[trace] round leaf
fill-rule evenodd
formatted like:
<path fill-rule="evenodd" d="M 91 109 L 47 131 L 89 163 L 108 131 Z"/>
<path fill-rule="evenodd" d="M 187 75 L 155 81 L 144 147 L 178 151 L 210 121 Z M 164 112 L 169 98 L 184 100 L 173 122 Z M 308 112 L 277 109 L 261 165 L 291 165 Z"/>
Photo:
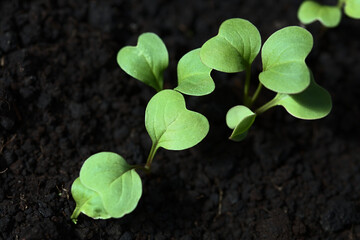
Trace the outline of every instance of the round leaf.
<path fill-rule="evenodd" d="M 308 68 L 305 63 L 305 59 L 311 50 L 313 45 L 313 39 L 311 34 L 306 30 L 300 27 L 292 26 L 279 30 L 270 36 L 264 44 L 262 50 L 262 54 L 263 72 L 260 73 L 259 78 L 261 83 L 267 88 L 276 92 L 291 94 L 298 93 L 306 89 L 310 83 L 310 74 Z"/>
<path fill-rule="evenodd" d="M 219 71 L 231 73 L 232 72 L 240 72 L 246 69 L 247 66 L 251 64 L 260 51 L 261 43 L 261 37 L 259 32 L 253 24 L 246 20 L 238 18 L 235 18 L 224 21 L 220 26 L 218 35 L 210 39 L 201 47 L 200 56 L 203 63 L 211 68 Z"/>
<path fill-rule="evenodd" d="M 177 70 L 178 78 L 178 86 L 174 89 L 181 92 L 181 93 L 196 96 L 202 96 L 211 93 L 215 89 L 215 85 L 210 75 L 212 69 L 203 64 L 200 58 L 200 49 L 196 49 L 189 52 L 183 56 L 180 60 L 178 64 Z"/>
<path fill-rule="evenodd" d="M 82 183 L 87 187 L 97 192 L 101 192 L 106 189 L 117 179 L 123 174 L 128 171 L 132 168 L 121 156 L 115 153 L 109 152 L 101 152 L 93 155 L 88 158 L 84 163 L 80 171 L 80 178 Z"/>
<path fill-rule="evenodd" d="M 352 18 L 359 19 L 360 19 L 360 0 L 346 0 L 345 3 L 344 11 L 346 15 Z"/>
<path fill-rule="evenodd" d="M 339 7 L 335 6 L 330 6 L 322 5 L 316 2 L 312 1 L 306 1 L 301 4 L 301 5 L 298 12 L 298 17 L 300 21 L 304 24 L 309 24 L 317 20 L 319 20 L 324 26 L 329 27 L 336 27 L 339 23 L 341 19 L 341 10 Z"/>
<path fill-rule="evenodd" d="M 84 163 L 80 172 L 80 181 L 85 187 L 96 192 L 100 195 L 105 211 L 112 217 L 119 218 L 135 209 L 142 193 L 142 185 L 140 177 L 132 167 L 118 154 L 109 152 L 100 152 L 89 157 Z"/>
<path fill-rule="evenodd" d="M 135 78 L 154 88 L 158 91 L 163 90 L 163 71 L 167 68 L 169 59 L 167 50 L 165 45 L 161 39 L 157 35 L 153 33 L 145 33 L 140 35 L 138 41 L 137 46 L 127 46 L 122 48 L 118 53 L 117 57 L 117 61 L 119 65 L 126 73 Z"/>
<path fill-rule="evenodd" d="M 134 169 L 128 171 L 123 174 L 111 184 L 109 188 L 103 195 L 103 201 L 105 209 L 110 213 L 112 217 L 119 218 L 126 214 L 131 212 L 135 209 L 142 194 L 142 183 L 140 177 Z"/>
<path fill-rule="evenodd" d="M 81 183 L 80 178 L 77 178 L 72 185 L 71 190 L 72 195 L 76 203 L 76 207 L 73 214 L 72 213 L 71 219 L 76 223 L 78 216 L 81 212 L 90 217 L 96 219 L 107 219 L 112 217 L 107 213 L 104 207 L 100 195 L 96 192 L 87 188 Z"/>
<path fill-rule="evenodd" d="M 179 92 L 172 90 L 163 90 L 152 97 L 147 106 L 145 116 L 145 125 L 148 132 L 156 149 L 160 147 L 170 150 L 181 150 L 189 148 L 200 142 L 207 134 L 209 130 L 209 124 L 206 117 L 196 112 L 190 111 L 186 109 L 184 97 Z"/>
<path fill-rule="evenodd" d="M 230 129 L 234 129 L 230 137 L 229 136 L 230 139 L 235 141 L 239 141 L 243 140 L 246 136 L 249 129 L 252 125 L 255 120 L 256 116 L 256 114 L 254 113 L 248 108 L 245 106 L 239 105 L 231 108 L 228 112 L 226 116 L 226 122 L 228 126 Z"/>
<path fill-rule="evenodd" d="M 312 74 L 310 86 L 306 90 L 301 93 L 292 95 L 286 95 L 280 96 L 279 100 L 278 105 L 282 105 L 290 114 L 297 118 L 309 120 L 322 118 L 326 116 L 330 113 L 332 107 L 332 103 L 330 94 L 323 88 L 315 83 Z"/>

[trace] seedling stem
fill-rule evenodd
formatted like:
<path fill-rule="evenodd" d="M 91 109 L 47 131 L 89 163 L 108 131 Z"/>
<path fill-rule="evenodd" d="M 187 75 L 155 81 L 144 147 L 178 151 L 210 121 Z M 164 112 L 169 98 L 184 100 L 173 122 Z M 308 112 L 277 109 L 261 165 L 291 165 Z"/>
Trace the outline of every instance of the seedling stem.
<path fill-rule="evenodd" d="M 262 85 L 260 81 L 255 92 L 252 98 L 251 99 L 251 105 L 256 101 L 260 92 L 262 88 Z"/>
<path fill-rule="evenodd" d="M 341 8 L 343 5 L 345 1 L 346 0 L 339 0 L 337 6 L 337 7 Z"/>
<path fill-rule="evenodd" d="M 251 104 L 251 98 L 249 96 L 249 91 L 251 75 L 251 66 L 249 63 L 246 67 L 245 72 L 246 72 L 246 76 L 244 88 L 244 103 L 246 106 L 250 106 Z"/>
<path fill-rule="evenodd" d="M 262 106 L 255 110 L 255 113 L 258 115 L 277 105 L 277 103 L 281 100 L 284 95 L 285 97 L 285 94 L 277 93 L 277 95 L 271 100 Z"/>
<path fill-rule="evenodd" d="M 146 162 L 145 169 L 149 171 L 154 157 L 157 150 L 157 144 L 154 143 L 152 146 Z"/>

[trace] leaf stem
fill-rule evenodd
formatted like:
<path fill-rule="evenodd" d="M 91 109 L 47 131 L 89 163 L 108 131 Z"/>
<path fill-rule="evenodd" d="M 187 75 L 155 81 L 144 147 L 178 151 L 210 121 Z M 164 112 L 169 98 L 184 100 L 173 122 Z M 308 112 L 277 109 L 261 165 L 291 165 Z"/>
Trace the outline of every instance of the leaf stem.
<path fill-rule="evenodd" d="M 249 106 L 251 104 L 251 100 L 248 95 L 249 93 L 250 84 L 251 74 L 251 64 L 247 64 L 245 69 L 246 75 L 244 87 L 244 92 L 243 101 L 245 106 Z"/>
<path fill-rule="evenodd" d="M 134 169 L 139 170 L 137 169 L 144 171 L 145 173 L 149 173 L 150 171 L 150 169 L 145 167 L 146 166 L 140 165 L 132 165 L 132 169 Z"/>
<path fill-rule="evenodd" d="M 251 104 L 250 102 L 251 106 L 257 99 L 259 95 L 259 94 L 261 91 L 263 85 L 262 85 L 260 81 L 255 92 L 251 99 Z"/>
<path fill-rule="evenodd" d="M 71 214 L 71 219 L 75 225 L 76 223 L 77 225 L 77 219 L 81 212 L 79 207 L 76 206 L 76 207 L 72 215 Z"/>
<path fill-rule="evenodd" d="M 278 102 L 282 99 L 285 94 L 277 93 L 277 95 L 271 100 L 262 106 L 255 110 L 255 112 L 257 115 L 261 114 L 271 108 L 277 105 Z"/>
<path fill-rule="evenodd" d="M 161 92 L 159 91 L 163 90 L 163 75 L 160 75 L 156 82 L 157 83 L 156 90 L 157 92 Z"/>
<path fill-rule="evenodd" d="M 346 0 L 339 0 L 337 6 L 337 7 L 341 8 L 345 1 Z"/>
<path fill-rule="evenodd" d="M 157 144 L 155 143 L 153 143 L 145 165 L 144 168 L 149 171 L 154 157 L 157 150 Z"/>

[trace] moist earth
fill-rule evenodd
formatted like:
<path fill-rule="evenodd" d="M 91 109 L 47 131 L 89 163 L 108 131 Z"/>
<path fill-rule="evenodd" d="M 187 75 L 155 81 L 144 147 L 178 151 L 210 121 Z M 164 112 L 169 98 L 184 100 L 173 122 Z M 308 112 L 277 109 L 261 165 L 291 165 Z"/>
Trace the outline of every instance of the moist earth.
<path fill-rule="evenodd" d="M 211 130 L 202 143 L 186 151 L 172 151 L 160 150 L 154 160 L 151 174 L 143 175 L 143 195 L 135 211 L 120 219 L 97 220 L 81 215 L 76 225 L 69 219 L 76 204 L 71 195 L 71 186 L 86 158 L 99 151 L 111 151 L 121 154 L 130 164 L 144 164 L 151 144 L 144 125 L 145 106 L 155 91 L 125 74 L 116 64 L 116 54 L 121 47 L 136 44 L 137 37 L 144 32 L 156 32 L 164 41 L 170 54 L 170 64 L 165 76 L 165 88 L 174 88 L 176 84 L 176 63 L 185 53 L 200 46 L 208 39 L 216 34 L 222 21 L 235 17 L 248 19 L 260 30 L 263 43 L 273 32 L 285 26 L 298 25 L 297 10 L 301 1 L 276 0 L 218 1 L 214 0 L 200 1 L 130 0 L 86 1 L 39 0 L 29 1 L 0 1 L 0 239 L 119 239 L 123 240 L 172 239 L 188 240 L 195 239 L 262 239 L 266 240 L 297 239 L 360 239 L 360 150 L 359 146 L 360 46 L 360 21 L 344 16 L 338 28 L 324 29 L 318 22 L 306 27 L 314 36 L 315 46 L 307 61 L 314 74 L 316 81 L 329 91 L 333 100 L 333 111 L 326 118 L 314 121 L 305 121 L 293 118 L 280 107 L 273 108 L 257 118 L 247 138 L 239 144 L 229 141 L 230 130 L 225 125 L 225 114 L 230 107 L 240 104 L 244 74 L 227 74 L 213 73 L 217 89 L 211 95 L 203 97 L 186 97 L 188 108 L 208 116 Z M 257 76 L 261 70 L 259 56 L 253 65 L 253 91 L 257 84 Z M 271 99 L 274 94 L 264 90 L 259 105 Z"/>

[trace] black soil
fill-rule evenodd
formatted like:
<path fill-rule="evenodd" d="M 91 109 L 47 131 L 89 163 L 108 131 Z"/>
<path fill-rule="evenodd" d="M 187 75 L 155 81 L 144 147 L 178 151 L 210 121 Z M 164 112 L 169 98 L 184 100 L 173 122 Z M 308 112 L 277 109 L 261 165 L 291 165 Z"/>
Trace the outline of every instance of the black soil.
<path fill-rule="evenodd" d="M 359 106 L 360 86 L 360 21 L 343 17 L 339 27 L 325 31 L 317 22 L 307 27 L 314 34 L 315 46 L 307 61 L 314 73 L 316 81 L 330 91 L 333 98 L 333 111 L 328 117 L 315 121 L 302 121 L 290 116 L 279 106 L 258 117 L 246 140 L 238 144 L 227 140 L 230 133 L 225 124 L 225 114 L 229 108 L 240 103 L 244 74 L 230 75 L 214 74 L 217 90 L 207 97 L 187 97 L 188 107 L 207 116 L 211 125 L 210 133 L 202 143 L 191 149 L 179 152 L 160 150 L 155 158 L 151 174 L 143 177 L 143 195 L 135 211 L 121 219 L 94 220 L 81 214 L 77 226 L 69 219 L 75 205 L 70 192 L 71 184 L 78 175 L 82 164 L 90 155 L 100 151 L 112 151 L 120 154 L 133 164 L 143 164 L 150 149 L 150 141 L 144 126 L 144 110 L 154 91 L 125 74 L 116 64 L 116 54 L 122 46 L 136 43 L 137 37 L 144 32 L 156 32 L 167 45 L 171 63 L 166 74 L 165 88 L 176 87 L 176 64 L 183 54 L 202 45 L 207 39 L 215 35 L 221 22 L 228 18 L 239 17 L 247 19 L 257 26 L 264 42 L 269 35 L 282 27 L 299 24 L 296 13 L 301 1 L 276 0 L 220 1 L 211 0 L 205 1 L 126 0 L 111 1 L 13 0 L 0 2 L 0 235 L 0 239 L 160 239 L 227 239 L 360 239 L 360 110 Z M 261 62 L 257 60 L 253 68 L 253 86 L 261 67 Z M 264 91 L 264 97 L 259 99 L 259 105 L 272 98 L 272 93 Z"/>

